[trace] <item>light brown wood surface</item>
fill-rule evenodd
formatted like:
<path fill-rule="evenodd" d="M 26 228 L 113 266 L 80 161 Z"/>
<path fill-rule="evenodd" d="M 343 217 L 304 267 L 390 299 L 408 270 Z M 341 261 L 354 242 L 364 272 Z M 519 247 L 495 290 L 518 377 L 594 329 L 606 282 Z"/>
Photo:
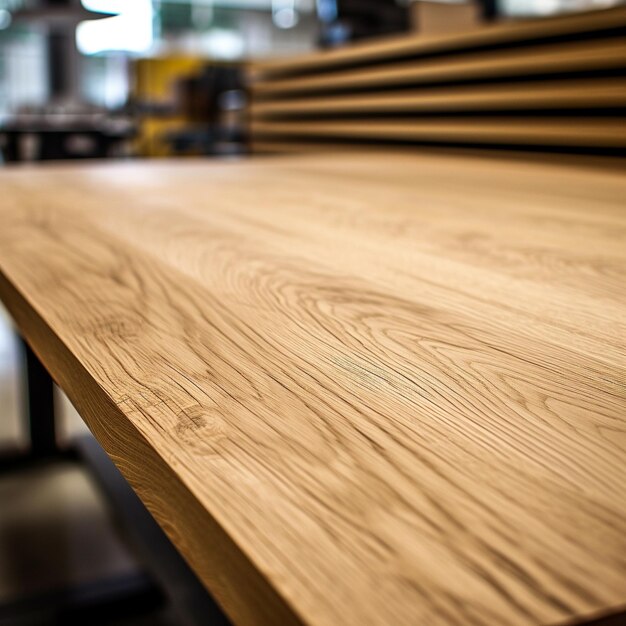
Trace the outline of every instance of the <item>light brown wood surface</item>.
<path fill-rule="evenodd" d="M 238 624 L 380 625 L 565 623 L 626 609 L 626 182 L 618 170 L 416 154 L 352 154 L 256 159 L 247 163 L 172 162 L 42 167 L 0 170 L 0 295 L 21 330 L 107 450 L 183 554 Z"/>
<path fill-rule="evenodd" d="M 584 33 L 598 33 L 626 26 L 626 8 L 618 6 L 610 9 L 585 12 L 546 18 L 507 21 L 493 24 L 469 32 L 433 35 L 421 34 L 385 37 L 375 41 L 362 43 L 340 48 L 321 51 L 292 58 L 274 59 L 251 63 L 250 68 L 250 77 L 264 79 L 287 76 L 291 73 L 330 71 L 347 66 L 366 65 L 376 60 L 410 57 L 418 58 L 444 52 L 468 51 L 480 47 L 504 45 L 508 46 L 518 43 L 580 35 Z"/>

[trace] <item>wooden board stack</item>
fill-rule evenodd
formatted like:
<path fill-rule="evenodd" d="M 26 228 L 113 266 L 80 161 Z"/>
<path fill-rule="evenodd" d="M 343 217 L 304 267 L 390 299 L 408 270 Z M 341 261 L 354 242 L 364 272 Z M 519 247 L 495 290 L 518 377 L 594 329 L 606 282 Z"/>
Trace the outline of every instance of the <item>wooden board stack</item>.
<path fill-rule="evenodd" d="M 337 50 L 317 52 L 297 59 L 258 63 L 250 66 L 250 128 L 252 151 L 301 150 L 312 145 L 323 147 L 331 143 L 421 144 L 537 148 L 593 151 L 613 154 L 626 148 L 625 108 L 626 104 L 626 7 L 546 19 L 501 23 L 458 34 L 396 37 Z"/>

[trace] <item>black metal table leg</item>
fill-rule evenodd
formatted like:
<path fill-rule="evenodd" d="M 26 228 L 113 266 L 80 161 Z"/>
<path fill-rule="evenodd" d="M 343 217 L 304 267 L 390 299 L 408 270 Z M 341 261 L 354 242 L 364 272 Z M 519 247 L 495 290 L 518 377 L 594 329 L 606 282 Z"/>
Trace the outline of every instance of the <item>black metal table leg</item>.
<path fill-rule="evenodd" d="M 26 413 L 27 424 L 29 434 L 31 455 L 35 457 L 51 456 L 59 452 L 56 437 L 56 428 L 54 406 L 53 380 L 37 356 L 25 341 L 21 340 L 24 349 L 25 359 Z"/>

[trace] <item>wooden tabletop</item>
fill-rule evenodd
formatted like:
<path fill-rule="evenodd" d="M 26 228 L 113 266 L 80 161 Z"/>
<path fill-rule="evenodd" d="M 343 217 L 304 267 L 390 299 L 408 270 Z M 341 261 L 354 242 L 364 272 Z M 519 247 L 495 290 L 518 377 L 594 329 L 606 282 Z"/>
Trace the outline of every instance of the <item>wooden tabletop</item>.
<path fill-rule="evenodd" d="M 150 510 L 237 624 L 329 626 L 564 623 L 626 609 L 626 184 L 622 170 L 495 159 L 374 152 L 260 159 L 240 163 L 196 161 L 6 168 L 0 172 L 0 296 L 23 333 Z"/>

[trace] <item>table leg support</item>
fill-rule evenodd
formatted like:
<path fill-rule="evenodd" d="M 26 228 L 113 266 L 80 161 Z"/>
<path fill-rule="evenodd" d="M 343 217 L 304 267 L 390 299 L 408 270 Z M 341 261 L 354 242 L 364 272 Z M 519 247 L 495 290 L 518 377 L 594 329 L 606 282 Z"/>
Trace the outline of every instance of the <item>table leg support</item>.
<path fill-rule="evenodd" d="M 22 344 L 24 349 L 26 410 L 26 418 L 30 442 L 31 455 L 37 457 L 52 456 L 59 452 L 56 437 L 56 427 L 54 407 L 54 385 L 51 377 L 37 356 L 26 342 L 22 340 Z"/>

